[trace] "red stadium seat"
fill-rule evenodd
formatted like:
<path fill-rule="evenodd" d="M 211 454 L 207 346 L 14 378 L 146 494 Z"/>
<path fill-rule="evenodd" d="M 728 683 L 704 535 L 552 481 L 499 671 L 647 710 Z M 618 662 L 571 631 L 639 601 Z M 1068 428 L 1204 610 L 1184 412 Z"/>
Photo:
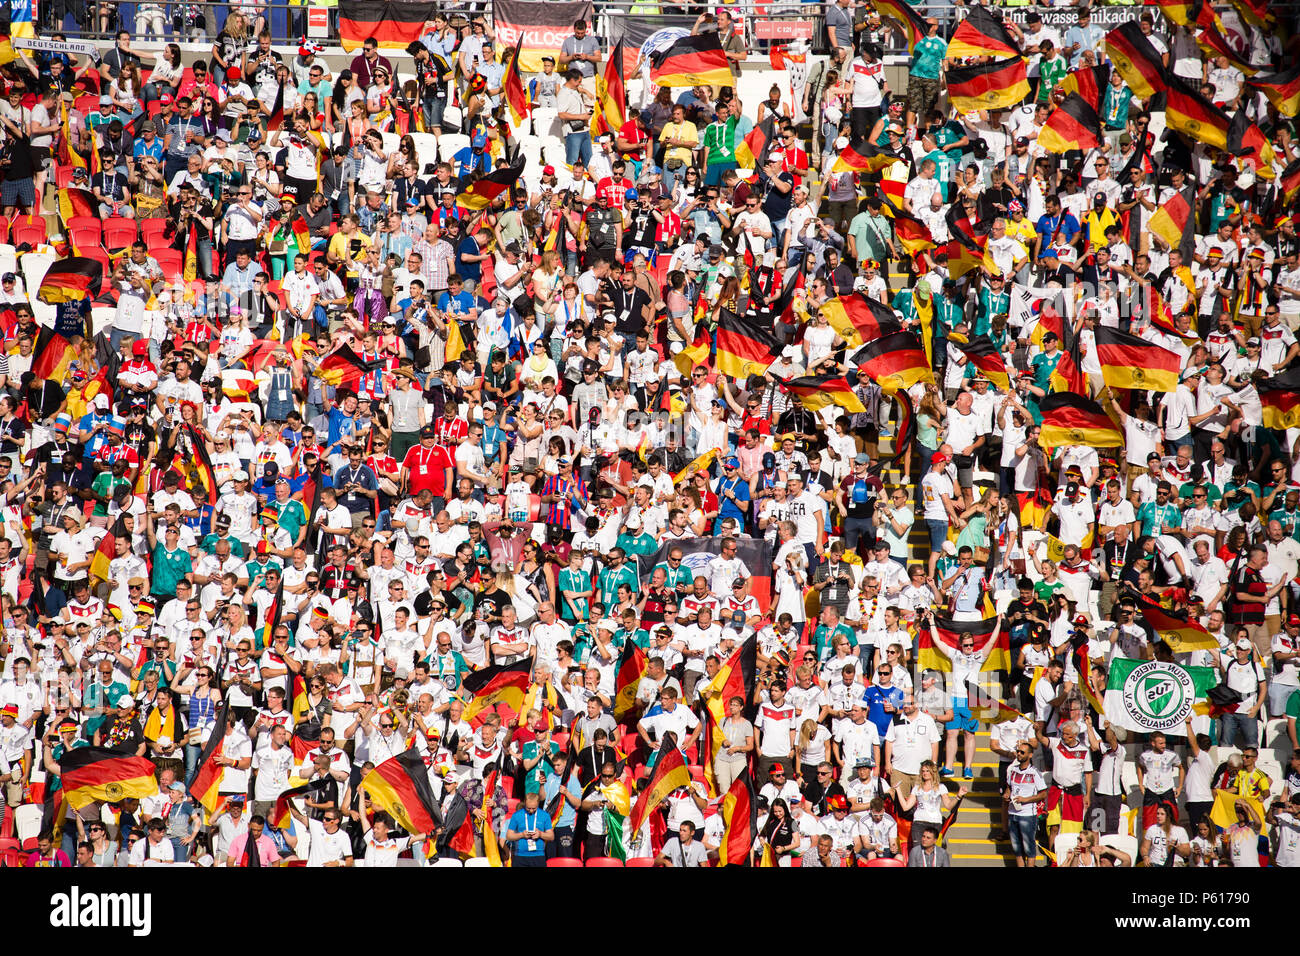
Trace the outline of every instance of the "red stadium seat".
<path fill-rule="evenodd" d="M 7 242 L 10 228 L 10 223 L 7 217 L 0 216 L 0 242 Z"/>
<path fill-rule="evenodd" d="M 151 246 L 150 251 L 168 280 L 175 281 L 181 277 L 184 269 L 184 256 L 180 251 L 167 247 L 160 248 Z"/>
<path fill-rule="evenodd" d="M 583 864 L 578 858 L 559 857 L 555 857 L 547 860 L 547 868 L 581 868 Z"/>
<path fill-rule="evenodd" d="M 82 225 L 70 226 L 68 230 L 69 237 L 74 248 L 81 252 L 99 246 L 101 242 L 101 231 L 97 221 L 92 225 Z"/>
<path fill-rule="evenodd" d="M 67 187 L 72 180 L 73 168 L 71 165 L 56 165 L 55 170 L 55 183 L 56 187 L 61 189 Z"/>
<path fill-rule="evenodd" d="M 646 868 L 654 866 L 654 858 L 650 857 L 635 857 L 627 860 L 624 865 L 629 868 Z"/>
<path fill-rule="evenodd" d="M 111 251 L 118 251 L 129 247 L 137 239 L 137 229 L 134 221 L 121 218 L 113 218 L 104 221 L 103 228 L 103 243 L 105 248 Z"/>
<path fill-rule="evenodd" d="M 99 103 L 98 96 L 93 94 L 86 94 L 77 97 L 74 101 L 73 106 L 77 111 L 81 112 L 84 118 L 99 110 Z"/>
<path fill-rule="evenodd" d="M 624 863 L 616 858 L 606 857 L 597 857 L 586 860 L 585 867 L 613 867 L 622 868 Z"/>
<path fill-rule="evenodd" d="M 101 229 L 102 221 L 96 216 L 74 216 L 66 221 L 65 225 L 70 229 L 74 229 L 84 226 L 92 226 L 97 229 Z"/>
<path fill-rule="evenodd" d="M 866 861 L 863 865 L 867 867 L 906 867 L 905 861 L 899 858 L 879 858 L 872 860 Z"/>
<path fill-rule="evenodd" d="M 42 222 L 38 224 L 29 223 L 15 224 L 12 229 L 10 242 L 16 247 L 25 244 L 33 248 L 45 242 L 47 238 L 46 226 Z"/>
<path fill-rule="evenodd" d="M 139 221 L 140 238 L 146 243 L 151 253 L 156 257 L 163 246 L 167 245 L 167 241 L 164 237 L 168 222 L 165 218 L 147 218 Z"/>

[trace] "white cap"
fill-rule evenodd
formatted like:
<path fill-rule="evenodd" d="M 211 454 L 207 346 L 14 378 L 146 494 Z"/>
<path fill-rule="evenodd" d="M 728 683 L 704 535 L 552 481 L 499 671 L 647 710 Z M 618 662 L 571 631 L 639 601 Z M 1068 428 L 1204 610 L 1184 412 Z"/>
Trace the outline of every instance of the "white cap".
<path fill-rule="evenodd" d="M 116 707 L 121 708 L 134 707 L 136 702 L 132 696 L 128 694 L 123 694 L 116 700 Z"/>
<path fill-rule="evenodd" d="M 236 469 L 232 475 L 232 480 L 239 481 L 247 481 L 249 478 L 248 473 L 243 469 Z"/>
<path fill-rule="evenodd" d="M 834 145 L 837 150 L 844 150 L 851 144 L 848 138 L 844 136 L 840 136 L 835 141 Z M 828 114 L 826 118 L 832 122 L 836 122 L 838 118 L 831 120 L 829 114 L 832 111 L 828 109 L 826 112 Z"/>

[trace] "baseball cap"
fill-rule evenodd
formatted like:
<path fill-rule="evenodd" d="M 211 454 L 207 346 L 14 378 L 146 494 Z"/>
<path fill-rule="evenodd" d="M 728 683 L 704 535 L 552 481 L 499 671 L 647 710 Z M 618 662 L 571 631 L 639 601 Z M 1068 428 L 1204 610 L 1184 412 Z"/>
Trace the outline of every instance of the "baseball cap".
<path fill-rule="evenodd" d="M 946 463 L 949 459 L 947 455 L 939 451 L 937 451 L 931 455 L 931 464 Z"/>
<path fill-rule="evenodd" d="M 865 453 L 859 453 L 854 457 L 855 464 L 868 464 L 870 461 L 870 456 Z"/>

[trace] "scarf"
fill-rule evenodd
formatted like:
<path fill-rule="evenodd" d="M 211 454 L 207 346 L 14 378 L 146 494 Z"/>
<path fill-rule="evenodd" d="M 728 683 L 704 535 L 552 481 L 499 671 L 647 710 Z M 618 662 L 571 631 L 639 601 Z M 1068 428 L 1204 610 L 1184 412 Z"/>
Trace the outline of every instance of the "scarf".
<path fill-rule="evenodd" d="M 170 708 L 165 719 L 161 714 L 160 709 L 156 706 L 151 709 L 145 724 L 144 735 L 147 740 L 156 741 L 162 736 L 166 736 L 172 740 L 176 741 L 177 723 L 177 713 L 175 705 Z"/>

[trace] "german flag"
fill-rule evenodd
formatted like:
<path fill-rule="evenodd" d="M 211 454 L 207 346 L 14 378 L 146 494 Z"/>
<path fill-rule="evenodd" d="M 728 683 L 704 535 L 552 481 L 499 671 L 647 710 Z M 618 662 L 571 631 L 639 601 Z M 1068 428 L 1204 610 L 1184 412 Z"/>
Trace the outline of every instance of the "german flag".
<path fill-rule="evenodd" d="M 763 375 L 774 360 L 780 344 L 774 332 L 769 328 L 764 328 L 749 318 L 723 308 L 720 312 L 716 338 L 716 368 L 724 374 L 737 379 L 753 375 Z"/>
<path fill-rule="evenodd" d="M 1098 358 L 1106 385 L 1112 388 L 1141 389 L 1163 392 L 1171 392 L 1176 390 L 1182 365 L 1181 357 L 1176 353 L 1137 336 L 1111 327 L 1098 325 L 1094 332 Z"/>
<path fill-rule="evenodd" d="M 443 818 L 428 777 L 428 771 L 419 750 L 412 748 L 383 762 L 361 779 L 361 786 L 369 793 L 372 804 L 388 812 L 407 834 L 431 834 L 442 825 Z"/>
<path fill-rule="evenodd" d="M 482 711 L 498 703 L 505 703 L 514 711 L 518 712 L 530 682 L 531 664 L 527 659 L 507 665 L 489 665 L 466 676 L 462 684 L 462 690 L 474 696 L 465 709 L 464 719 L 469 722 Z"/>
<path fill-rule="evenodd" d="M 954 338 L 949 338 L 963 353 L 971 364 L 975 366 L 992 383 L 1000 389 L 1007 391 L 1010 387 L 1010 378 L 1003 359 L 997 348 L 987 336 L 978 336 L 965 342 L 959 342 Z"/>
<path fill-rule="evenodd" d="M 215 813 L 220 801 L 219 790 L 225 768 L 216 763 L 216 758 L 221 755 L 227 727 L 227 717 L 228 705 L 223 702 L 217 709 L 211 734 L 200 755 L 198 766 L 198 771 L 189 787 L 189 793 L 195 802 L 203 806 L 210 815 Z"/>
<path fill-rule="evenodd" d="M 1139 597 L 1137 601 L 1138 609 L 1147 625 L 1163 640 L 1168 644 L 1173 653 L 1185 653 L 1195 650 L 1218 650 L 1217 640 L 1185 611 L 1168 611 L 1159 605 Z"/>
<path fill-rule="evenodd" d="M 1048 395 L 1039 402 L 1039 409 L 1042 415 L 1040 441 L 1046 446 L 1081 445 L 1095 447 L 1112 447 L 1124 445 L 1123 435 L 1097 402 L 1083 395 L 1066 392 Z"/>
<path fill-rule="evenodd" d="M 666 735 L 659 748 L 654 772 L 648 786 L 638 797 L 625 823 L 624 832 L 630 838 L 639 833 L 642 825 L 650 814 L 670 794 L 679 787 L 685 787 L 691 785 L 691 777 L 683 756 L 677 745 L 679 742 Z"/>
<path fill-rule="evenodd" d="M 1287 165 L 1280 178 L 1279 188 L 1283 194 L 1285 204 L 1291 204 L 1300 190 L 1300 158 Z"/>
<path fill-rule="evenodd" d="M 1261 71 L 1242 59 L 1236 50 L 1232 48 L 1223 35 L 1221 22 L 1218 27 L 1213 26 L 1205 27 L 1196 34 L 1196 41 L 1202 50 L 1214 57 L 1223 56 L 1247 77 L 1251 77 Z"/>
<path fill-rule="evenodd" d="M 58 207 L 60 218 L 65 226 L 75 217 L 93 217 L 98 219 L 98 205 L 91 191 L 80 187 L 70 186 L 58 190 Z"/>
<path fill-rule="evenodd" d="M 1162 204 L 1151 217 L 1148 223 L 1150 231 L 1161 238 L 1171 249 L 1178 249 L 1187 254 L 1194 242 L 1195 196 L 1195 186 L 1191 185 Z"/>
<path fill-rule="evenodd" d="M 1104 714 L 1104 704 L 1092 685 L 1091 672 L 1092 663 L 1088 653 L 1088 642 L 1085 638 L 1073 649 L 1072 658 L 1079 678 L 1077 686 L 1090 706 L 1099 714 Z"/>
<path fill-rule="evenodd" d="M 886 149 L 880 148 L 864 139 L 852 141 L 849 146 L 839 153 L 832 168 L 832 173 L 857 172 L 877 172 L 895 163 L 902 161 L 902 157 Z"/>
<path fill-rule="evenodd" d="M 615 676 L 614 716 L 617 721 L 622 721 L 636 709 L 636 697 L 640 682 L 645 672 L 647 660 L 644 652 L 633 640 L 627 640 L 620 656 Z"/>
<path fill-rule="evenodd" d="M 707 757 L 703 764 L 711 795 L 717 795 L 712 766 L 713 760 L 723 743 L 722 724 L 727 714 L 729 700 L 737 696 L 748 704 L 753 698 L 756 680 L 757 662 L 757 636 L 751 635 L 719 669 L 711 681 L 698 692 L 704 706 L 708 727 L 704 743 L 708 750 Z"/>
<path fill-rule="evenodd" d="M 1056 87 L 1066 94 L 1076 93 L 1096 111 L 1100 112 L 1105 92 L 1108 86 L 1111 68 L 1109 63 L 1098 66 L 1082 68 L 1069 72 Z"/>
<path fill-rule="evenodd" d="M 1038 135 L 1038 144 L 1049 152 L 1061 154 L 1074 150 L 1086 151 L 1098 147 L 1102 140 L 1100 119 L 1095 108 L 1077 92 L 1071 92 L 1052 112 Z"/>
<path fill-rule="evenodd" d="M 114 533 L 110 531 L 101 538 L 92 558 L 89 574 L 91 578 L 103 582 L 108 580 L 110 571 L 110 562 L 116 558 L 115 548 L 116 538 Z"/>
<path fill-rule="evenodd" d="M 932 651 L 940 655 L 949 655 L 960 652 L 961 640 L 966 637 L 972 638 L 976 653 L 989 645 L 996 631 L 998 636 L 993 642 L 980 668 L 982 672 L 998 670 L 1009 670 L 1011 665 L 1009 643 L 1010 633 L 1008 629 L 998 628 L 999 618 L 994 617 L 979 621 L 959 621 L 934 615 L 932 622 Z M 951 670 L 951 662 L 945 659 L 946 666 L 937 669 Z"/>
<path fill-rule="evenodd" d="M 1217 107 L 1189 85 L 1171 77 L 1166 92 L 1165 114 L 1167 124 L 1172 128 L 1186 135 L 1195 142 L 1202 142 L 1225 150 L 1230 120 L 1226 113 Z"/>
<path fill-rule="evenodd" d="M 766 155 L 768 145 L 773 136 L 771 120 L 766 120 L 757 125 L 747 134 L 736 148 L 735 153 L 737 165 L 742 168 L 758 169 Z"/>
<path fill-rule="evenodd" d="M 77 811 L 95 802 L 116 803 L 128 797 L 140 798 L 155 795 L 158 791 L 155 766 L 148 758 L 123 755 L 111 749 L 95 747 L 84 747 L 67 751 L 59 761 L 61 786 L 67 805 Z"/>
<path fill-rule="evenodd" d="M 1021 492 L 1017 494 L 1020 526 L 1025 529 L 1042 530 L 1043 524 L 1049 513 L 1053 504 L 1051 492 L 1041 484 L 1034 492 Z"/>
<path fill-rule="evenodd" d="M 1264 427 L 1280 431 L 1300 425 L 1300 369 L 1291 368 L 1262 380 L 1255 385 L 1262 405 Z"/>
<path fill-rule="evenodd" d="M 85 158 L 72 146 L 73 140 L 70 125 L 69 113 L 66 102 L 61 102 L 61 134 L 58 152 L 58 158 L 60 165 L 69 166 L 76 168 L 86 168 L 87 164 Z"/>
<path fill-rule="evenodd" d="M 101 264 L 95 260 L 74 256 L 58 260 L 51 264 L 41 281 L 38 291 L 38 297 L 49 305 L 65 302 L 76 302 L 99 296 L 103 275 Z"/>
<path fill-rule="evenodd" d="M 382 366 L 382 360 L 363 360 L 346 342 L 324 357 L 317 367 L 316 375 L 332 386 L 355 388 L 362 376 Z"/>
<path fill-rule="evenodd" d="M 477 210 L 485 209 L 499 196 L 514 186 L 524 171 L 524 163 L 520 162 L 516 165 L 496 169 L 476 180 L 456 197 L 456 205 L 466 209 Z"/>
<path fill-rule="evenodd" d="M 946 249 L 949 259 L 949 273 L 952 278 L 957 279 L 974 269 L 982 266 L 987 238 L 987 229 L 977 232 L 958 203 L 952 203 L 946 215 L 946 222 L 951 237 Z"/>
<path fill-rule="evenodd" d="M 1218 25 L 1220 21 L 1207 0 L 1155 0 L 1155 3 L 1168 18 L 1179 25 L 1206 28 Z"/>
<path fill-rule="evenodd" d="M 757 801 L 748 766 L 741 771 L 723 798 L 719 808 L 724 826 L 724 833 L 719 850 L 718 867 L 748 865 L 751 851 L 758 834 L 757 821 Z"/>
<path fill-rule="evenodd" d="M 1266 0 L 1230 0 L 1232 5 L 1246 22 L 1253 26 L 1264 29 L 1271 32 L 1273 25 L 1273 13 L 1269 10 Z"/>
<path fill-rule="evenodd" d="M 706 85 L 731 86 L 734 81 L 717 32 L 681 37 L 664 50 L 651 54 L 651 80 L 660 87 L 689 87 Z"/>
<path fill-rule="evenodd" d="M 1260 90 L 1278 112 L 1289 118 L 1294 118 L 1300 108 L 1300 63 L 1289 69 L 1278 73 L 1260 74 L 1247 80 L 1247 84 Z"/>
<path fill-rule="evenodd" d="M 300 764 L 304 762 L 311 751 L 319 746 L 320 740 L 320 725 L 314 721 L 297 726 L 291 739 L 291 746 L 293 751 L 295 763 Z M 295 708 L 297 705 L 297 698 L 295 694 Z"/>
<path fill-rule="evenodd" d="M 255 648 L 256 652 L 272 647 L 274 630 L 281 622 L 283 610 L 283 584 L 272 597 L 272 602 L 265 615 L 259 646 Z"/>
<path fill-rule="evenodd" d="M 624 50 L 624 38 L 620 37 L 608 59 L 603 77 L 597 79 L 597 99 L 600 122 L 604 129 L 597 132 L 607 131 L 617 133 L 627 121 L 627 95 L 623 72 Z"/>
<path fill-rule="evenodd" d="M 844 340 L 853 346 L 872 341 L 894 332 L 901 331 L 902 327 L 893 311 L 878 300 L 858 291 L 832 299 L 820 306 L 820 312 L 828 318 L 828 322 Z"/>
<path fill-rule="evenodd" d="M 905 212 L 895 204 L 889 196 L 882 194 L 882 212 L 893 221 L 895 238 L 909 255 L 915 257 L 918 253 L 936 247 L 933 237 L 928 227 L 916 217 Z"/>
<path fill-rule="evenodd" d="M 948 44 L 946 56 L 955 59 L 982 56 L 999 57 L 1022 56 L 1024 51 L 1001 20 L 985 7 L 975 6 L 970 8 L 969 16 L 959 24 Z"/>
<path fill-rule="evenodd" d="M 419 0 L 338 0 L 339 18 L 338 22 L 339 38 L 344 50 L 350 52 L 361 46 L 367 38 L 374 37 L 382 49 L 405 49 L 411 42 L 420 40 L 426 24 L 438 9 L 438 3 Z"/>
<path fill-rule="evenodd" d="M 271 818 L 268 822 L 277 829 L 282 830 L 288 829 L 292 821 L 290 810 L 290 805 L 293 799 L 302 796 L 311 791 L 312 787 L 305 784 L 281 792 L 277 798 Z"/>
<path fill-rule="evenodd" d="M 1269 179 L 1274 178 L 1273 164 L 1277 158 L 1272 145 L 1259 127 L 1247 117 L 1244 111 L 1239 109 L 1233 116 L 1227 132 L 1226 150 L 1235 156 L 1245 158 L 1262 178 Z"/>
<path fill-rule="evenodd" d="M 75 348 L 51 327 L 41 326 L 33 346 L 33 359 L 31 370 L 34 377 L 39 380 L 51 380 L 61 384 L 69 365 L 78 356 Z"/>
<path fill-rule="evenodd" d="M 1022 101 L 1030 92 L 1025 59 L 1019 55 L 1009 58 L 962 67 L 949 68 L 946 73 L 949 102 L 960 112 L 975 112 L 979 110 L 996 110 L 1011 107 Z"/>
<path fill-rule="evenodd" d="M 207 504 L 216 505 L 218 497 L 218 484 L 213 466 L 203 438 L 192 426 L 187 425 L 192 443 L 194 447 L 194 459 L 192 463 L 200 485 L 204 488 Z"/>
<path fill-rule="evenodd" d="M 887 395 L 905 391 L 920 381 L 933 382 L 933 374 L 926 360 L 925 352 L 918 335 L 914 331 L 904 330 L 888 334 L 867 344 L 851 357 L 857 368 L 859 378 L 865 376 L 876 382 Z"/>
<path fill-rule="evenodd" d="M 973 681 L 967 679 L 967 705 L 973 717 L 991 725 L 1013 721 L 1022 717 L 1029 718 L 1021 712 L 988 695 L 986 691 Z"/>
<path fill-rule="evenodd" d="M 306 255 L 310 254 L 312 245 L 310 230 L 304 218 L 299 214 L 292 223 L 292 231 L 300 253 Z"/>
<path fill-rule="evenodd" d="M 520 51 L 524 41 L 521 35 L 519 42 L 514 46 L 502 80 L 502 92 L 507 104 L 515 126 L 519 126 L 529 114 L 530 108 L 528 95 L 519 66 Z M 618 61 L 611 59 L 611 66 Z"/>
<path fill-rule="evenodd" d="M 909 53 L 913 52 L 917 43 L 927 35 L 929 29 L 924 18 L 913 9 L 912 5 L 905 0 L 872 0 L 872 5 L 882 18 L 891 20 L 898 24 L 904 35 Z"/>
<path fill-rule="evenodd" d="M 815 374 L 781 381 L 781 385 L 807 408 L 815 411 L 830 405 L 836 405 L 851 413 L 865 413 L 866 409 L 843 376 L 829 373 Z"/>
<path fill-rule="evenodd" d="M 1107 34 L 1104 41 L 1108 57 L 1136 95 L 1145 99 L 1166 88 L 1165 70 L 1160 56 L 1141 30 L 1138 22 L 1135 18 L 1124 23 Z"/>

